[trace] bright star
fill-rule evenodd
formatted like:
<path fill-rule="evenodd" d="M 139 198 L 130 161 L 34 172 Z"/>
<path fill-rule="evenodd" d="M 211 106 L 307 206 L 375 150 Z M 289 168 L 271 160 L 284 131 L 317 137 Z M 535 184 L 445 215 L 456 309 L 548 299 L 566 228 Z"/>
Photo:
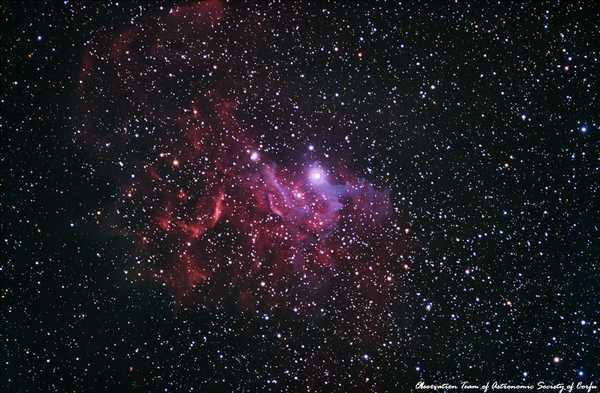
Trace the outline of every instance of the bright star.
<path fill-rule="evenodd" d="M 315 163 L 310 168 L 308 175 L 313 184 L 320 185 L 326 182 L 326 174 L 324 170 Z"/>

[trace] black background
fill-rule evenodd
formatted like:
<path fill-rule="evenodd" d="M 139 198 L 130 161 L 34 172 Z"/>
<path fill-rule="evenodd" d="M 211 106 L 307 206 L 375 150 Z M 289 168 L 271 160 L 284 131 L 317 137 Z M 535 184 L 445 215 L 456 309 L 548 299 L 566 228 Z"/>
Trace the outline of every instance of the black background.
<path fill-rule="evenodd" d="M 88 40 L 108 40 L 131 23 L 148 23 L 147 15 L 159 15 L 174 7 L 170 4 L 74 2 L 2 2 L 2 390 L 8 392 L 47 391 L 409 391 L 421 380 L 427 384 L 504 382 L 514 384 L 598 382 L 599 277 L 598 130 L 598 9 L 591 3 L 438 3 L 398 5 L 365 3 L 225 5 L 227 21 L 246 18 L 249 37 L 245 44 L 265 85 L 282 86 L 299 105 L 297 112 L 243 102 L 240 110 L 259 112 L 256 137 L 274 161 L 284 166 L 300 158 L 311 144 L 374 184 L 391 189 L 399 225 L 410 230 L 410 246 L 399 263 L 410 265 L 401 281 L 405 297 L 394 299 L 393 314 L 369 333 L 386 339 L 349 341 L 353 324 L 344 310 L 323 320 L 264 319 L 262 314 L 236 311 L 235 298 L 226 298 L 222 307 L 191 307 L 174 316 L 172 295 L 155 282 L 128 282 L 125 277 L 132 247 L 130 239 L 104 233 L 101 211 L 114 204 L 120 186 L 102 165 L 118 159 L 109 156 L 98 159 L 73 139 L 81 64 Z M 306 117 L 313 128 L 283 126 L 275 133 L 271 126 Z M 266 65 L 280 70 L 277 76 L 260 71 Z"/>

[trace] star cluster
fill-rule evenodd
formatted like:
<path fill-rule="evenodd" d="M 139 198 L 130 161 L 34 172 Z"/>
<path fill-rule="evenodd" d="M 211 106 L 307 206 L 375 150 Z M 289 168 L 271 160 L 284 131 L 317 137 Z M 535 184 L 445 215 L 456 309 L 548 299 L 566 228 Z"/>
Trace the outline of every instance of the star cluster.
<path fill-rule="evenodd" d="M 597 295 L 599 239 L 598 39 L 599 10 L 590 3 L 430 3 L 426 4 L 334 3 L 92 3 L 87 2 L 3 3 L 2 152 L 2 388 L 11 391 L 310 391 L 385 392 L 413 390 L 417 384 L 477 384 L 598 383 L 600 300 Z"/>

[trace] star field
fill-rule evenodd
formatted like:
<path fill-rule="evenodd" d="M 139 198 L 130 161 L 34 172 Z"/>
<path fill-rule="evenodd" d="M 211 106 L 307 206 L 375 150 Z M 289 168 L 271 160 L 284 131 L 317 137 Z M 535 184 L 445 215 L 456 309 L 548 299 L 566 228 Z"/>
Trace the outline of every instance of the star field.
<path fill-rule="evenodd" d="M 415 390 L 418 382 L 430 385 L 494 382 L 512 384 L 599 384 L 599 214 L 598 8 L 588 2 L 382 4 L 378 3 L 95 3 L 66 1 L 2 3 L 2 306 L 2 391 L 46 391 L 223 392 L 286 391 L 395 392 Z"/>

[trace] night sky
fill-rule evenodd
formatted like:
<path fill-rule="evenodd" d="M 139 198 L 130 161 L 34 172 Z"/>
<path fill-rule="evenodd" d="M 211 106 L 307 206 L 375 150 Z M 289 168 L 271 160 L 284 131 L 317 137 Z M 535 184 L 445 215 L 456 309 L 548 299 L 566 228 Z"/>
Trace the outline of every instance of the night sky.
<path fill-rule="evenodd" d="M 460 383 L 523 385 L 550 392 L 552 384 L 600 384 L 600 212 L 599 8 L 591 2 L 355 3 L 171 3 L 44 2 L 2 2 L 2 204 L 2 392 L 376 392 L 467 391 Z"/>

